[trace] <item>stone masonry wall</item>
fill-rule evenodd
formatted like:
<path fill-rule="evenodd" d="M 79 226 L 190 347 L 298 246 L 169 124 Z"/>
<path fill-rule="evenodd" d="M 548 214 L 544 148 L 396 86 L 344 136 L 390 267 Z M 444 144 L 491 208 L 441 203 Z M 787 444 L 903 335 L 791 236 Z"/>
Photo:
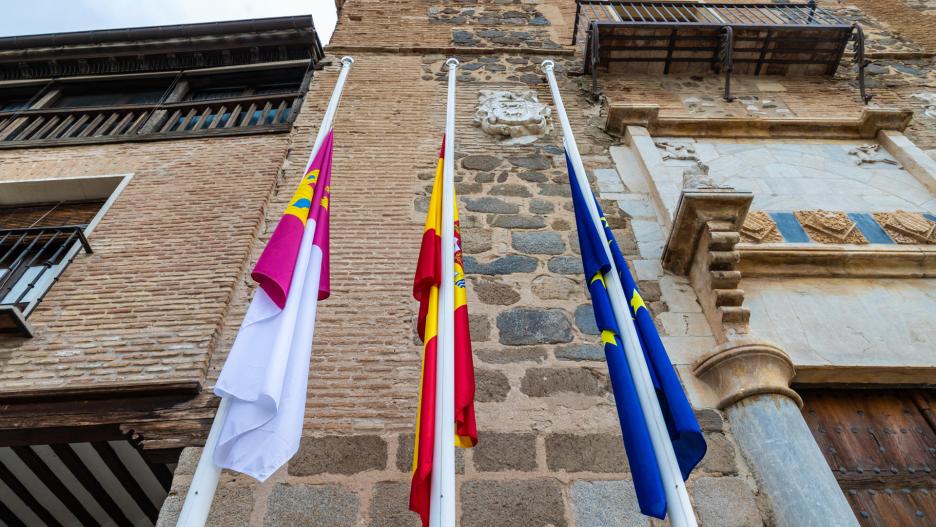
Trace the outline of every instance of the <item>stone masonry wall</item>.
<path fill-rule="evenodd" d="M 570 46 L 574 3 L 555 0 L 349 0 L 344 6 L 329 51 L 335 63 L 317 76 L 291 138 L 282 181 L 264 210 L 265 223 L 250 259 L 257 258 L 299 176 L 343 53 L 356 56 L 337 119 L 332 214 L 332 297 L 319 305 L 304 441 L 294 460 L 263 484 L 225 471 L 209 525 L 259 525 L 418 526 L 407 507 L 421 347 L 415 336 L 416 303 L 411 298 L 411 280 L 444 122 L 445 84 L 444 59 L 452 53 L 459 58 L 456 163 L 477 382 L 479 447 L 458 453 L 459 516 L 462 527 L 499 525 L 601 527 L 663 525 L 639 515 L 601 352 L 582 276 L 559 131 L 528 144 L 507 147 L 472 124 L 480 90 L 534 90 L 542 103 L 553 104 L 538 63 L 547 56 L 557 59 L 561 89 L 589 175 L 670 351 L 690 392 L 710 450 L 688 485 L 703 526 L 770 526 L 771 514 L 733 440 L 731 425 L 719 411 L 706 407 L 681 358 L 695 357 L 715 344 L 688 281 L 664 272 L 659 263 L 665 236 L 646 192 L 631 174 L 618 174 L 608 148 L 621 140 L 601 131 L 603 105 L 587 98 L 588 77 L 580 77 L 581 60 Z M 849 62 L 835 80 L 773 77 L 735 79 L 739 102 L 722 105 L 718 77 L 605 76 L 602 87 L 608 99 L 658 104 L 671 115 L 853 118 L 863 110 Z M 899 61 L 878 75 L 892 75 L 913 60 L 929 61 L 919 46 L 874 20 L 874 50 Z M 222 325 L 219 351 L 211 357 L 210 378 L 218 373 L 250 297 L 252 285 L 245 278 L 236 285 L 230 314 Z M 188 448 L 183 454 L 159 525 L 172 525 L 186 493 L 200 449 Z M 873 86 L 877 105 L 900 106 L 910 99 L 886 82 Z M 936 138 L 924 125 L 910 130 L 924 147 Z"/>
<path fill-rule="evenodd" d="M 459 44 L 448 30 L 463 21 L 438 20 L 443 15 L 464 16 L 467 27 L 475 20 L 461 10 L 474 6 L 481 12 L 520 9 L 532 15 L 521 25 L 510 16 L 483 22 L 499 32 L 553 30 L 553 42 L 569 43 L 568 2 L 420 2 L 346 2 L 330 51 L 336 63 L 317 75 L 293 135 L 283 181 L 266 210 L 266 226 L 251 256 L 256 259 L 299 175 L 343 53 L 356 56 L 336 122 L 334 179 L 332 189 L 332 297 L 319 305 L 304 441 L 294 460 L 263 484 L 225 471 L 209 525 L 302 525 L 395 526 L 418 525 L 418 518 L 407 509 L 421 347 L 415 336 L 416 303 L 411 299 L 411 281 L 443 125 L 446 84 L 443 65 L 448 49 Z M 592 314 L 583 281 L 559 131 L 528 145 L 506 146 L 472 124 L 480 90 L 535 90 L 541 102 L 553 105 L 538 62 L 555 51 L 563 94 L 592 183 L 609 196 L 601 202 L 627 257 L 636 261 L 658 258 L 662 239 L 638 245 L 634 229 L 647 229 L 617 204 L 615 194 L 626 191 L 607 149 L 616 141 L 599 129 L 601 107 L 588 101 L 580 78 L 566 74 L 577 67 L 576 58 L 542 40 L 533 47 L 525 40 L 461 51 L 457 100 L 457 177 L 477 382 L 478 448 L 458 452 L 459 517 L 461 526 L 608 526 L 657 525 L 639 514 Z M 688 483 L 703 526 L 758 526 L 770 523 L 755 483 L 734 444 L 729 423 L 714 408 L 698 408 L 710 452 Z M 695 299 L 678 278 L 653 275 L 639 284 L 654 315 L 699 311 Z M 200 451 L 192 447 L 184 452 L 159 524 L 173 525 Z M 252 287 L 246 279 L 238 287 L 210 371 L 216 376 L 242 316 Z M 686 332 L 657 318 L 671 346 L 706 346 L 711 341 Z"/>

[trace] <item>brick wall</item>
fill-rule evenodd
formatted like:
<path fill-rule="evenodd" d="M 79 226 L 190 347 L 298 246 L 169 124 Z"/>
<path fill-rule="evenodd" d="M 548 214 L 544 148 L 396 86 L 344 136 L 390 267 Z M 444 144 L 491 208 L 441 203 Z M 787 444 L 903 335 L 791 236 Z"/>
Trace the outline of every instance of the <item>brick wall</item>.
<path fill-rule="evenodd" d="M 285 135 L 212 140 L 208 139 L 92 146 L 5 150 L 0 153 L 0 182 L 133 173 L 132 180 L 89 238 L 95 254 L 79 254 L 28 320 L 37 335 L 31 339 L 0 338 L 0 392 L 8 393 L 47 388 L 84 388 L 164 382 L 202 381 L 233 290 L 242 277 L 246 260 L 261 220 L 261 210 L 276 181 L 289 136 Z"/>

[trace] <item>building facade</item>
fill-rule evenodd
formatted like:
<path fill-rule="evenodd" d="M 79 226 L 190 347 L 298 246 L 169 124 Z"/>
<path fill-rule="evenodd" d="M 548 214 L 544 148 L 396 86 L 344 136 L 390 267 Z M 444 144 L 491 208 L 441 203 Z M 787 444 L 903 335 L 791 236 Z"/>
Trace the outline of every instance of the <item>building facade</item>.
<path fill-rule="evenodd" d="M 936 418 L 933 413 L 936 329 L 936 6 L 925 0 L 823 0 L 815 4 L 728 4 L 527 0 L 349 0 L 339 3 L 339 25 L 324 51 L 308 17 L 0 39 L 0 259 L 0 418 L 0 521 L 9 525 L 175 524 L 218 401 L 210 393 L 253 292 L 249 273 L 300 177 L 344 54 L 355 58 L 336 119 L 331 214 L 331 297 L 319 304 L 303 445 L 289 464 L 263 484 L 225 471 L 209 520 L 210 525 L 410 526 L 419 518 L 407 510 L 420 361 L 411 283 L 444 125 L 447 57 L 458 57 L 456 168 L 477 385 L 478 447 L 458 453 L 458 513 L 462 527 L 501 525 L 575 527 L 664 525 L 639 514 L 578 253 L 561 133 L 540 62 L 555 60 L 559 85 L 589 177 L 635 276 L 705 433 L 709 451 L 687 484 L 702 526 L 929 525 L 936 523 Z"/>

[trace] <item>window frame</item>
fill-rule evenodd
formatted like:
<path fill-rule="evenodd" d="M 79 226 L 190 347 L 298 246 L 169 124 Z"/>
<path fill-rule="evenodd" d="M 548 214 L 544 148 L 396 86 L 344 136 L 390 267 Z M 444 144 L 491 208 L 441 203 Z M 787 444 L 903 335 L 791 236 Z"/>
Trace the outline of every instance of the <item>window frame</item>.
<path fill-rule="evenodd" d="M 90 253 L 90 246 L 87 240 L 126 187 L 134 177 L 133 173 L 44 179 L 20 181 L 0 182 L 0 196 L 11 195 L 3 192 L 4 188 L 18 186 L 26 188 L 8 198 L 9 202 L 0 204 L 15 206 L 23 206 L 51 201 L 44 196 L 40 199 L 24 200 L 15 197 L 28 194 L 31 198 L 35 191 L 28 188 L 38 186 L 47 188 L 55 192 L 67 194 L 74 193 L 74 201 L 94 199 L 90 196 L 78 194 L 90 192 L 84 183 L 97 180 L 100 186 L 110 179 L 115 185 L 108 191 L 100 192 L 94 198 L 99 199 L 106 196 L 98 211 L 81 231 L 79 239 L 74 240 L 64 253 L 50 269 L 51 273 L 41 278 L 42 288 L 37 294 L 30 293 L 28 302 L 22 308 L 17 304 L 0 304 L 0 313 L 11 317 L 19 328 L 20 336 L 32 337 L 33 332 L 26 320 L 41 302 L 83 248 Z M 13 284 L 13 288 L 23 278 L 19 276 Z M 24 275 L 28 273 L 28 268 L 19 274 Z M 68 199 L 57 199 L 62 202 Z"/>

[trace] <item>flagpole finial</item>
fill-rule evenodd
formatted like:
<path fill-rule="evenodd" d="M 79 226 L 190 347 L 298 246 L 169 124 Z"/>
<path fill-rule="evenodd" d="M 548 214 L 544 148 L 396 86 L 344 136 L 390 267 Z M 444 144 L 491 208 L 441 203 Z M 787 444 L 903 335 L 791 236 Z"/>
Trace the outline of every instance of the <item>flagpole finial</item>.
<path fill-rule="evenodd" d="M 353 57 L 349 56 L 345 56 L 340 59 L 340 60 L 343 65 L 350 65 L 354 63 L 355 61 Z"/>
<path fill-rule="evenodd" d="M 555 66 L 555 62 L 553 60 L 547 59 L 548 60 L 544 60 L 541 64 L 541 69 L 544 71 L 549 71 L 553 70 Z"/>
<path fill-rule="evenodd" d="M 445 64 L 451 69 L 457 68 L 460 63 L 459 62 L 456 58 L 452 57 L 447 60 Z"/>

